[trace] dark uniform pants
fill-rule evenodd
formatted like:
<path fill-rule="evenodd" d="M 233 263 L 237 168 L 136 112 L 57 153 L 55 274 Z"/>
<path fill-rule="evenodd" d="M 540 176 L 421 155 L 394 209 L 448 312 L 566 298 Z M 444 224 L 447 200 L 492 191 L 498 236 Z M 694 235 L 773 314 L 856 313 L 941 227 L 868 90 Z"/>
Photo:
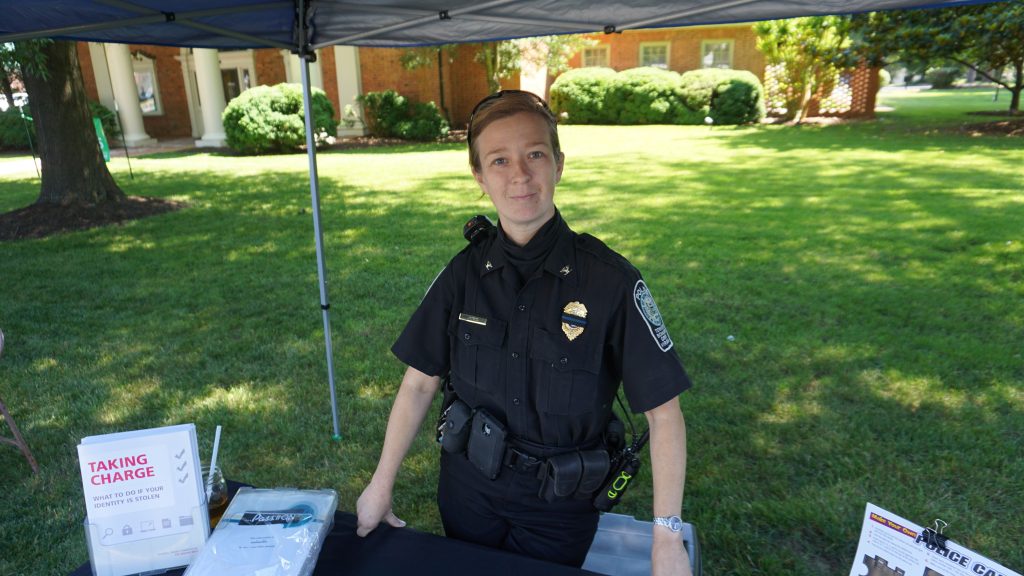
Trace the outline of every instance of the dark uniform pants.
<path fill-rule="evenodd" d="M 537 478 L 538 464 L 516 468 L 504 467 L 499 477 L 493 481 L 486 478 L 462 455 L 455 455 L 442 451 L 438 496 L 438 503 L 446 536 L 566 565 L 582 566 L 597 529 L 599 515 L 589 500 L 569 500 L 547 503 L 538 497 L 540 482 Z"/>

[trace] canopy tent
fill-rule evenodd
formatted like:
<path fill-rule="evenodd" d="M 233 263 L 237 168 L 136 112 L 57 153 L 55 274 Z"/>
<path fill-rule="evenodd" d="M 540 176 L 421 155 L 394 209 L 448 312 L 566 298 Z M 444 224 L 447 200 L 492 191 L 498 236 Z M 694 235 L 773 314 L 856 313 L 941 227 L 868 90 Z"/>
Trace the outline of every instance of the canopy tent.
<path fill-rule="evenodd" d="M 274 47 L 302 52 L 338 44 L 383 47 L 402 47 L 464 42 L 477 42 L 542 35 L 603 32 L 612 33 L 632 29 L 717 24 L 902 8 L 939 7 L 982 2 L 975 0 L 859 0 L 855 1 L 755 0 L 486 0 L 407 0 L 404 4 L 388 0 L 281 0 L 275 1 L 217 0 L 0 0 L 0 42 L 33 37 L 52 37 L 100 42 L 135 43 L 227 49 Z"/>
<path fill-rule="evenodd" d="M 843 14 L 878 10 L 937 7 L 983 3 L 991 0 L 859 0 L 855 1 L 763 0 L 461 0 L 408 0 L 402 5 L 389 0 L 279 0 L 275 1 L 225 0 L 0 0 L 0 42 L 46 37 L 92 42 L 149 44 L 219 49 L 278 48 L 290 50 L 302 56 L 301 68 L 306 118 L 306 134 L 319 282 L 334 436 L 339 436 L 326 273 L 320 218 L 319 186 L 310 107 L 309 61 L 319 48 L 337 45 L 400 47 L 488 41 L 523 37 L 575 33 L 612 33 L 645 28 L 722 24 L 815 15 Z"/>

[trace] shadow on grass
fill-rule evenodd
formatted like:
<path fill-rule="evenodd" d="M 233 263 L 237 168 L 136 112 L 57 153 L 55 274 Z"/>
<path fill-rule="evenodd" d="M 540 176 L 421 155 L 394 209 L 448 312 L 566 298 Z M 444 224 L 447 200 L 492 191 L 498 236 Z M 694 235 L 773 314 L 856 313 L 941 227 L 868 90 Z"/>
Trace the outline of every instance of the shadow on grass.
<path fill-rule="evenodd" d="M 1010 162 L 974 166 L 965 185 L 961 166 L 929 163 L 926 143 L 902 143 L 920 152 L 880 168 L 868 161 L 837 166 L 827 155 L 794 154 L 791 162 L 758 151 L 800 152 L 814 142 L 739 131 L 729 138 L 743 159 L 714 165 L 675 160 L 647 162 L 643 176 L 620 174 L 603 159 L 575 160 L 555 199 L 573 228 L 594 233 L 633 261 L 647 277 L 696 386 L 682 398 L 691 436 L 686 515 L 702 531 L 709 571 L 738 574 L 835 574 L 849 569 L 865 500 L 926 524 L 934 516 L 957 518 L 964 541 L 1012 566 L 1024 564 L 1015 536 L 1024 533 L 1016 501 L 1022 469 L 1022 338 L 1020 230 L 1024 229 Z M 0 451 L 0 484 L 13 487 L 10 505 L 62 547 L 49 572 L 65 572 L 86 558 L 78 529 L 82 517 L 73 446 L 86 434 L 195 421 L 207 454 L 213 425 L 224 424 L 223 465 L 251 484 L 335 487 L 350 510 L 378 455 L 386 418 L 403 367 L 386 352 L 439 268 L 463 246 L 461 223 L 482 206 L 468 173 L 428 177 L 405 188 L 354 186 L 335 168 L 321 171 L 323 219 L 344 442 L 332 444 L 308 184 L 299 171 L 236 176 L 210 171 L 140 173 L 125 192 L 191 199 L 191 208 L 126 226 L 4 246 L 0 292 L 0 318 L 9 341 L 0 369 L 5 396 L 45 470 L 39 478 L 23 479 L 17 451 Z M 436 475 L 436 447 L 420 437 L 400 480 L 397 505 L 415 508 L 414 524 L 438 529 L 430 495 Z M 0 571 L 25 572 L 33 558 L 46 555 L 33 533 L 6 540 L 27 553 Z M 643 518 L 650 516 L 648 475 L 620 510 Z M 856 141 L 833 144 L 840 149 L 886 154 Z M 0 531 L 16 536 L 20 526 L 6 518 Z M 28 182 L 0 183 L 0 194 Z"/>
<path fill-rule="evenodd" d="M 316 151 L 318 157 L 335 155 L 354 154 L 382 155 L 460 150 L 466 150 L 466 143 L 425 143 L 410 142 L 395 144 L 358 146 L 350 147 L 341 146 Z M 253 156 L 246 156 L 228 148 L 215 149 L 203 148 L 194 148 L 184 150 L 147 154 L 138 158 L 153 159 L 165 159 L 186 158 L 196 156 L 207 156 L 221 158 L 276 158 L 293 156 L 297 158 L 306 158 L 306 152 L 285 152 Z"/>

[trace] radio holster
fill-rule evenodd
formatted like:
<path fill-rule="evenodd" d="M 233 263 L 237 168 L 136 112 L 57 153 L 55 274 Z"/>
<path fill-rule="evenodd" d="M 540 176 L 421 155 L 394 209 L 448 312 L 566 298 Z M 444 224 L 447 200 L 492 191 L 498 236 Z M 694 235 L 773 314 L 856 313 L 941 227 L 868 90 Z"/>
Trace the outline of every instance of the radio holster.
<path fill-rule="evenodd" d="M 541 468 L 540 475 L 541 483 L 538 493 L 539 498 L 549 502 L 570 498 L 585 499 L 591 498 L 596 490 L 600 488 L 608 473 L 610 462 L 608 452 L 603 449 L 566 452 L 549 457 Z"/>
<path fill-rule="evenodd" d="M 442 421 L 439 426 L 440 442 L 443 450 L 453 454 L 462 453 L 466 450 L 470 433 L 470 426 L 473 416 L 473 412 L 467 404 L 459 399 L 455 399 L 442 414 Z"/>
<path fill-rule="evenodd" d="M 466 451 L 468 460 L 489 479 L 492 480 L 497 479 L 504 461 L 506 448 L 506 427 L 484 409 L 478 409 L 472 416 L 472 422 L 468 437 L 468 443 Z"/>

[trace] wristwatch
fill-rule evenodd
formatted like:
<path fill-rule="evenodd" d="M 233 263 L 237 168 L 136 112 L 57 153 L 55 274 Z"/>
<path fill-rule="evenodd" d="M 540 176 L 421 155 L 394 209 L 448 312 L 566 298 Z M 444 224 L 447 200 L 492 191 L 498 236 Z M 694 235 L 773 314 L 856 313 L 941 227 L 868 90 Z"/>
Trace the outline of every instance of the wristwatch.
<path fill-rule="evenodd" d="M 671 516 L 667 517 L 661 516 L 656 516 L 654 519 L 654 524 L 666 527 L 673 532 L 676 533 L 682 531 L 683 523 L 679 516 Z"/>

